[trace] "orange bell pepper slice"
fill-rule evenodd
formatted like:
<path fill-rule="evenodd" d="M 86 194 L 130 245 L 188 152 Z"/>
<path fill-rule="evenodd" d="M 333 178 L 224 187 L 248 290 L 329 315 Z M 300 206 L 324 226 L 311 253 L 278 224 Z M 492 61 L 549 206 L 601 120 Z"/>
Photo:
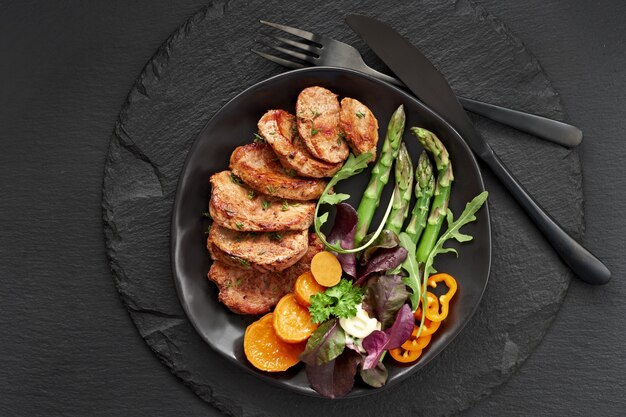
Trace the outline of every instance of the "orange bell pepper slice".
<path fill-rule="evenodd" d="M 427 308 L 426 313 L 426 317 L 433 322 L 441 322 L 448 316 L 449 308 L 449 303 L 456 292 L 457 288 L 457 283 L 455 279 L 448 274 L 443 273 L 439 273 L 428 277 L 428 285 L 433 288 L 436 288 L 438 283 L 444 282 L 448 289 L 447 292 L 439 297 L 439 301 L 441 312 L 439 312 L 439 308 L 435 309 Z"/>
<path fill-rule="evenodd" d="M 399 362 L 404 363 L 410 363 L 415 361 L 422 355 L 422 350 L 406 350 L 401 347 L 399 348 L 392 349 L 388 351 L 394 359 Z"/>
<path fill-rule="evenodd" d="M 419 330 L 419 325 L 415 325 L 411 337 L 400 346 L 404 349 L 409 351 L 418 350 L 422 350 L 430 343 L 432 336 L 431 334 L 427 335 L 423 335 L 424 328 L 420 337 L 416 337 Z"/>

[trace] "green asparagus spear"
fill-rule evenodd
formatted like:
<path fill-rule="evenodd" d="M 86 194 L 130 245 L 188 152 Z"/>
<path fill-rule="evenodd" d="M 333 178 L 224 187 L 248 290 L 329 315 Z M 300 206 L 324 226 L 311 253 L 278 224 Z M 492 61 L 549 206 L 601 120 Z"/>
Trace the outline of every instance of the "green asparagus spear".
<path fill-rule="evenodd" d="M 452 165 L 446 148 L 434 133 L 422 128 L 412 127 L 411 131 L 426 150 L 432 154 L 438 171 L 433 200 L 425 229 L 419 243 L 416 255 L 418 262 L 423 264 L 427 259 L 429 254 L 438 240 L 440 230 L 446 215 L 452 183 L 454 179 Z"/>
<path fill-rule="evenodd" d="M 358 246 L 361 241 L 366 235 L 375 212 L 379 204 L 380 198 L 384 187 L 388 182 L 392 164 L 394 160 L 397 156 L 405 125 L 405 115 L 403 105 L 400 105 L 393 114 L 389 122 L 385 139 L 381 153 L 372 171 L 370 181 L 363 195 L 357 211 L 358 215 L 358 220 L 355 238 L 355 246 Z"/>
<path fill-rule="evenodd" d="M 410 237 L 414 244 L 416 244 L 425 228 L 431 199 L 435 188 L 435 180 L 432 165 L 425 150 L 419 156 L 415 174 L 416 181 L 415 190 L 416 200 L 410 220 L 405 231 Z"/>
<path fill-rule="evenodd" d="M 399 152 L 395 162 L 395 175 L 396 191 L 394 195 L 394 199 L 391 213 L 386 222 L 385 228 L 399 234 L 408 215 L 412 190 L 413 176 L 413 165 L 404 141 L 400 146 Z"/>

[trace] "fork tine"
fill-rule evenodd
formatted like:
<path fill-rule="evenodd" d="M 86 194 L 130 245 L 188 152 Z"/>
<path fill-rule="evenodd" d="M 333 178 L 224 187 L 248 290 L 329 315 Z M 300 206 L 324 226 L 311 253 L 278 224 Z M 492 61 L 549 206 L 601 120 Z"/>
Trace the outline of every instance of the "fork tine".
<path fill-rule="evenodd" d="M 315 65 L 315 60 L 316 58 L 306 54 L 295 51 L 285 48 L 278 46 L 272 45 L 264 42 L 260 42 L 265 46 L 275 50 L 282 53 Z"/>
<path fill-rule="evenodd" d="M 315 47 L 311 45 L 292 40 L 285 38 L 277 36 L 272 36 L 270 37 L 283 43 L 303 50 L 319 55 L 321 51 L 320 52 L 320 48 Z"/>
<path fill-rule="evenodd" d="M 319 36 L 307 31 L 288 26 L 270 22 L 262 20 L 260 20 L 260 23 L 270 26 L 283 31 L 299 37 L 319 44 L 321 45 L 322 38 Z"/>
<path fill-rule="evenodd" d="M 251 52 L 252 52 L 268 60 L 288 68 L 297 69 L 306 67 L 306 65 L 294 62 L 269 54 L 252 49 L 251 48 Z"/>

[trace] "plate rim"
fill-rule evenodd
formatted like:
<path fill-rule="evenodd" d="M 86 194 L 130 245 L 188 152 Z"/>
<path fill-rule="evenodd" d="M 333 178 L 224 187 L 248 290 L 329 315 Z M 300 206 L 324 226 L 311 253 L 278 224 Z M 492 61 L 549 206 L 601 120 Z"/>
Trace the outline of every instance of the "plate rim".
<path fill-rule="evenodd" d="M 212 341 L 205 336 L 194 319 L 185 300 L 182 285 L 182 278 L 178 273 L 177 254 L 179 250 L 177 215 L 182 198 L 182 191 L 187 179 L 185 174 L 193 154 L 200 143 L 200 139 L 204 134 L 208 127 L 221 112 L 233 102 L 257 88 L 285 77 L 312 72 L 338 72 L 367 79 L 373 82 L 394 90 L 409 101 L 414 101 L 421 107 L 449 129 L 460 139 L 459 143 L 467 151 L 470 160 L 478 175 L 478 184 L 482 192 L 486 190 L 481 170 L 475 155 L 461 134 L 440 115 L 426 104 L 400 88 L 362 72 L 348 68 L 328 66 L 316 66 L 296 69 L 283 72 L 261 80 L 247 87 L 227 101 L 216 110 L 206 122 L 195 137 L 193 142 L 186 155 L 178 177 L 170 221 L 170 240 L 169 249 L 171 270 L 178 298 L 187 318 L 200 338 L 222 357 L 263 381 L 267 381 L 280 388 L 306 396 L 326 399 L 311 388 L 303 388 L 286 384 L 282 381 L 251 369 L 232 357 L 227 355 L 215 346 Z M 477 303 L 471 308 L 466 320 L 456 329 L 442 346 L 439 353 L 428 360 L 412 365 L 410 371 L 400 375 L 395 379 L 378 388 L 374 388 L 355 393 L 351 392 L 342 397 L 335 398 L 335 400 L 350 399 L 371 395 L 384 391 L 402 381 L 422 368 L 439 355 L 458 336 L 471 320 L 480 305 L 490 279 L 492 263 L 492 231 L 488 198 L 483 207 L 486 222 L 488 242 L 487 249 L 487 266 L 485 282 L 480 291 Z"/>

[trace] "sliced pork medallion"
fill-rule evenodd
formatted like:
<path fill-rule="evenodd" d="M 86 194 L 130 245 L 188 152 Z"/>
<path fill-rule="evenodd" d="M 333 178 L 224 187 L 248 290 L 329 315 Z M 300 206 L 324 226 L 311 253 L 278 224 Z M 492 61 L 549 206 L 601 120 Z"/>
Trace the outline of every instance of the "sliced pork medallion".
<path fill-rule="evenodd" d="M 318 86 L 305 88 L 299 95 L 296 104 L 297 127 L 299 134 L 310 153 L 315 157 L 330 163 L 340 163 L 348 157 L 349 151 L 348 146 L 342 138 L 340 132 L 340 106 L 337 95 L 326 89 Z"/>
<path fill-rule="evenodd" d="M 266 232 L 292 230 L 304 230 L 309 228 L 313 221 L 315 206 L 315 202 L 307 202 L 287 200 L 266 195 L 257 194 L 251 189 L 243 184 L 241 180 L 230 171 L 223 171 L 211 176 L 210 180 L 212 187 L 212 191 L 209 206 L 209 212 L 215 223 L 222 226 L 233 230 L 255 232 Z"/>
<path fill-rule="evenodd" d="M 281 165 L 286 169 L 291 170 L 304 177 L 321 178 L 333 176 L 341 167 L 342 163 L 331 164 L 317 159 L 310 154 L 298 136 L 297 132 L 295 116 L 283 110 L 268 110 L 261 118 L 258 123 L 258 129 L 260 134 L 272 148 L 278 158 Z"/>
<path fill-rule="evenodd" d="M 237 232 L 214 224 L 211 228 L 207 242 L 207 247 L 213 260 L 236 267 L 244 269 L 252 268 L 257 270 L 270 272 L 281 271 L 293 265 L 304 256 L 308 248 L 308 231 L 260 232 Z"/>
<path fill-rule="evenodd" d="M 292 291 L 296 279 L 303 273 L 310 270 L 310 264 L 313 256 L 323 250 L 323 246 L 315 234 L 311 233 L 309 237 L 309 244 L 307 252 L 297 263 L 281 272 L 264 273 L 251 269 L 243 269 L 218 262 L 213 262 L 207 277 L 218 286 L 219 292 L 218 299 L 232 311 L 239 314 L 262 314 L 270 311 L 284 295 Z"/>
<path fill-rule="evenodd" d="M 253 143 L 235 148 L 230 159 L 230 170 L 248 186 L 258 192 L 266 194 L 271 190 L 271 195 L 277 197 L 288 199 L 305 201 L 319 198 L 323 192 L 327 182 L 319 179 L 305 178 L 297 176 L 295 171 L 291 169 L 285 169 L 280 163 L 277 156 L 268 143 Z"/>
<path fill-rule="evenodd" d="M 378 140 L 378 122 L 368 107 L 357 100 L 347 97 L 341 100 L 340 126 L 345 135 L 345 138 L 353 151 L 357 155 L 367 152 L 371 152 L 373 156 L 372 160 L 375 159 Z"/>

